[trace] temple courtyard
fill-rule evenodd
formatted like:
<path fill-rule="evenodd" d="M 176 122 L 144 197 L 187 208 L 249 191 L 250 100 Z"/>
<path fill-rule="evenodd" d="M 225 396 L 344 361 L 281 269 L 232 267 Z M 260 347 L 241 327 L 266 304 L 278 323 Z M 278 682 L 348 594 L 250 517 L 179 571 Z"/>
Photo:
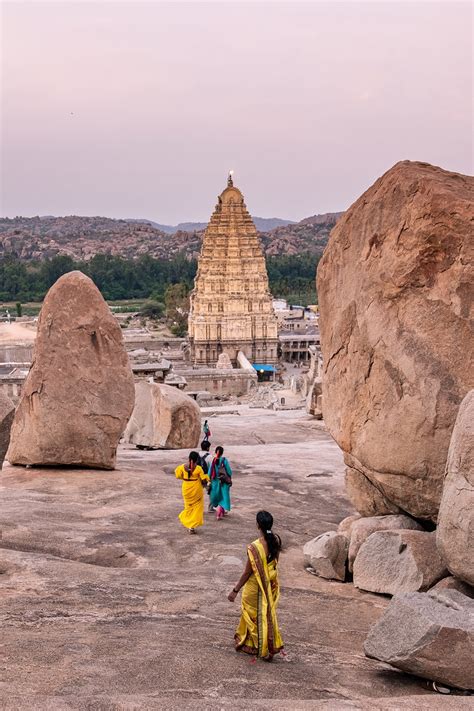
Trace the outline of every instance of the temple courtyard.
<path fill-rule="evenodd" d="M 174 477 L 174 467 L 185 460 L 188 451 L 143 451 L 120 445 L 117 471 L 32 469 L 4 465 L 1 480 L 0 539 L 0 709 L 249 709 L 391 709 L 472 708 L 470 698 L 437 695 L 426 681 L 396 671 L 363 655 L 363 643 L 368 630 L 382 613 L 390 599 L 310 575 L 303 567 L 302 545 L 315 536 L 333 528 L 352 511 L 343 489 L 344 468 L 340 451 L 320 423 L 299 410 L 276 411 L 230 406 L 202 413 L 210 420 L 213 445 L 222 444 L 234 470 L 233 509 L 227 520 L 218 523 L 210 512 L 197 536 L 190 536 L 176 518 L 182 507 L 181 485 Z M 281 595 L 279 619 L 287 653 L 268 664 L 234 652 L 233 634 L 239 618 L 240 595 L 232 605 L 226 597 L 242 573 L 246 545 L 256 537 L 255 514 L 261 507 L 271 511 L 284 544 L 280 568 Z"/>

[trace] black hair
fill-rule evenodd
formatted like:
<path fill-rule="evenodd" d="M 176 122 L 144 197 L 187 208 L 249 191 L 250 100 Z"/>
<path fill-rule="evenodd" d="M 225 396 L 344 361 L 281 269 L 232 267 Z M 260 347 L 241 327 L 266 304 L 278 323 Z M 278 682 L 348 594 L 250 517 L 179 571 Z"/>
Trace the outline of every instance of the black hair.
<path fill-rule="evenodd" d="M 203 440 L 201 443 L 201 450 L 208 451 L 209 451 L 210 447 L 210 442 L 207 440 Z"/>
<path fill-rule="evenodd" d="M 267 511 L 262 510 L 257 513 L 256 517 L 257 525 L 263 534 L 268 547 L 269 556 L 268 557 L 269 561 L 273 560 L 278 558 L 282 545 L 280 537 L 271 530 L 273 526 L 273 516 Z"/>
<path fill-rule="evenodd" d="M 219 456 L 220 458 L 224 452 L 224 448 L 222 446 L 218 446 L 217 448 L 216 446 L 215 452 L 216 454 L 220 453 Z"/>
<path fill-rule="evenodd" d="M 198 452 L 194 451 L 191 451 L 189 455 L 189 461 L 196 463 L 199 461 L 199 456 Z"/>

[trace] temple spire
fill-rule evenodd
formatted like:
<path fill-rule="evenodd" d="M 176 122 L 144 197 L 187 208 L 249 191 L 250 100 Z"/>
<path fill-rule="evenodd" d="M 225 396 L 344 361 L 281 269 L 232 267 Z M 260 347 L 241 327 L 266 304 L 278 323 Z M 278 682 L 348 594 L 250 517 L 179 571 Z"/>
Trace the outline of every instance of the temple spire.
<path fill-rule="evenodd" d="M 232 178 L 234 170 L 230 170 L 228 175 L 227 186 L 229 187 L 233 187 L 233 178 Z"/>

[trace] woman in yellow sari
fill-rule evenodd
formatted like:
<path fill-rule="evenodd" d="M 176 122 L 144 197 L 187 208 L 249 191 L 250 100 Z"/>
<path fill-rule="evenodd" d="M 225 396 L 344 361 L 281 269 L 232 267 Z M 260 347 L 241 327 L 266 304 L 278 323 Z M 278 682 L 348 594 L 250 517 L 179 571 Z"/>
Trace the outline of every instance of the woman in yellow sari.
<path fill-rule="evenodd" d="M 234 637 L 236 649 L 259 657 L 270 662 L 274 655 L 283 649 L 283 641 L 280 635 L 276 612 L 276 608 L 279 598 L 279 587 L 277 567 L 281 544 L 280 538 L 272 532 L 273 518 L 267 511 L 259 511 L 256 518 L 259 536 L 247 549 L 248 557 L 244 572 L 228 597 L 230 601 L 234 601 L 239 590 L 243 587 L 241 618 Z"/>
<path fill-rule="evenodd" d="M 182 492 L 184 504 L 184 509 L 179 515 L 179 519 L 184 527 L 188 529 L 190 534 L 195 534 L 197 527 L 203 525 L 204 519 L 204 493 L 203 488 L 210 479 L 198 463 L 200 455 L 193 450 L 189 455 L 189 466 L 187 467 L 183 464 L 177 467 L 175 471 L 176 478 L 182 480 Z"/>

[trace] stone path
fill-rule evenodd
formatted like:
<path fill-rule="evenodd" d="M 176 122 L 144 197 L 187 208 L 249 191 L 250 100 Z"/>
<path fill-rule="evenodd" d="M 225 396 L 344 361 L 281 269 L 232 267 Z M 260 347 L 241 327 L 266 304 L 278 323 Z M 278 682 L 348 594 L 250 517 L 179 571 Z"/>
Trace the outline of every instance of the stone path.
<path fill-rule="evenodd" d="M 180 485 L 173 477 L 173 467 L 185 458 L 185 452 L 142 452 L 129 447 L 121 447 L 117 472 L 15 468 L 5 465 L 2 475 L 0 518 L 0 709 L 245 709 L 398 709 L 469 708 L 470 698 L 438 696 L 428 689 L 428 683 L 394 671 L 365 657 L 361 647 L 367 631 L 386 606 L 387 599 L 356 590 L 351 586 L 316 578 L 304 571 L 301 547 L 308 539 L 335 526 L 351 510 L 343 492 L 343 467 L 339 450 L 318 423 L 300 412 L 270 412 L 239 407 L 238 413 L 212 417 L 213 444 L 223 443 L 235 471 L 232 515 L 219 524 L 210 513 L 196 537 L 189 536 L 176 519 L 181 507 Z M 247 543 L 255 538 L 255 511 L 264 507 L 273 513 L 285 546 L 281 562 L 282 595 L 279 618 L 289 657 L 267 664 L 233 652 L 232 639 L 239 615 L 239 603 L 230 604 L 226 596 L 240 575 Z"/>

